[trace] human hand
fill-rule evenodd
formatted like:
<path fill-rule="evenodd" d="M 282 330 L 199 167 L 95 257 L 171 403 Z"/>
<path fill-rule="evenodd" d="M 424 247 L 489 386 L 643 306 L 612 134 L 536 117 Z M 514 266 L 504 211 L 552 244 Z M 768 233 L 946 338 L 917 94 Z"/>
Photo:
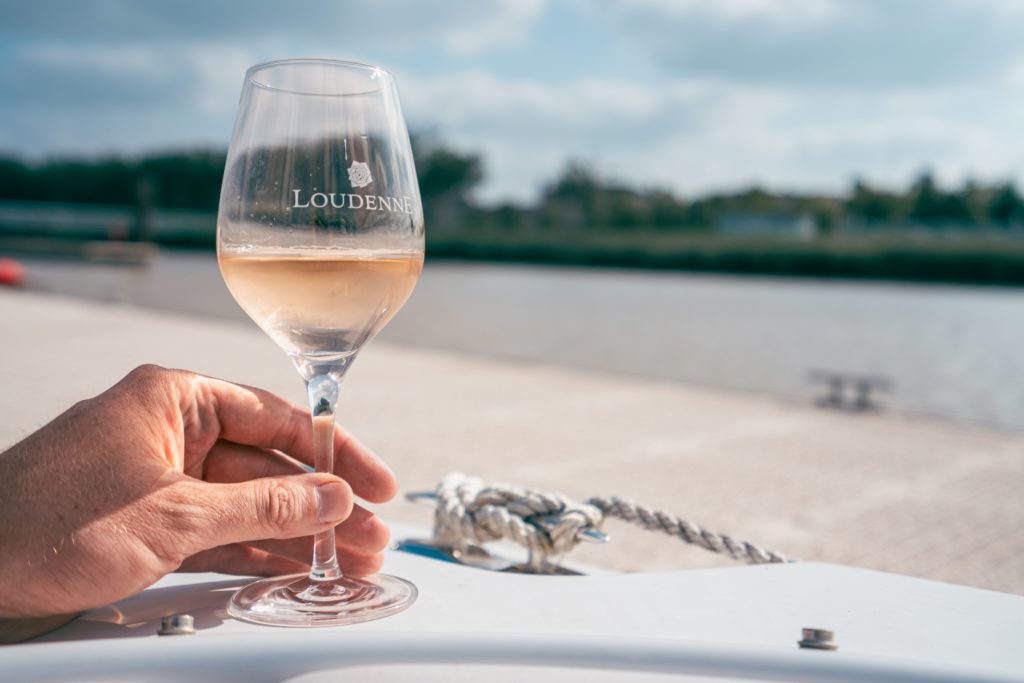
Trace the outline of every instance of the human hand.
<path fill-rule="evenodd" d="M 353 503 L 353 493 L 375 504 L 391 499 L 398 489 L 392 472 L 370 451 L 341 429 L 335 431 L 335 474 L 308 473 L 298 464 L 314 462 L 310 414 L 268 392 L 182 371 L 142 365 L 100 396 L 80 402 L 0 456 L 0 642 L 25 638 L 65 621 L 73 614 L 129 596 L 175 570 L 271 575 L 307 571 L 312 551 L 312 535 L 336 525 L 340 561 L 346 574 L 369 574 L 378 571 L 389 536 L 385 525 L 373 514 Z"/>

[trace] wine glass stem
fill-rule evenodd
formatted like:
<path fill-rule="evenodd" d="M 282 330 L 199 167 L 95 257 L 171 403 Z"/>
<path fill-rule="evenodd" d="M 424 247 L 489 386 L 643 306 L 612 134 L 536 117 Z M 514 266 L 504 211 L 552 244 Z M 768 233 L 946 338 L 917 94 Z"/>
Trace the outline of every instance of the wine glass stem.
<path fill-rule="evenodd" d="M 333 473 L 335 414 L 335 410 L 338 393 L 338 386 L 334 379 L 324 375 L 320 375 L 308 381 L 307 386 L 311 408 L 315 465 L 316 472 Z M 337 557 L 334 527 L 315 535 L 310 579 L 322 581 L 336 580 L 342 576 Z"/>

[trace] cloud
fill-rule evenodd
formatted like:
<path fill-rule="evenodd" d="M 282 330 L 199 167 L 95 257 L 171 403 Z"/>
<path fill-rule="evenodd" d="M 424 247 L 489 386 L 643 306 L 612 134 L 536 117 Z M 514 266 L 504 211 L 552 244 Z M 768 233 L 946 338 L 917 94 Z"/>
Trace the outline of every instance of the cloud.
<path fill-rule="evenodd" d="M 543 11 L 544 0 L 477 0 L 465 3 L 420 3 L 401 0 L 375 0 L 357 3 L 334 0 L 300 0 L 284 3 L 249 0 L 178 0 L 169 3 L 162 0 L 35 0 L 0 4 L 0 33 L 13 38 L 104 45 L 171 43 L 178 44 L 245 42 L 260 44 L 300 43 L 308 49 L 328 50 L 377 49 L 382 46 L 410 49 L 430 44 L 460 55 L 519 41 Z"/>
<path fill-rule="evenodd" d="M 68 153 L 128 152 L 184 144 L 212 144 L 223 146 L 229 134 L 244 71 L 257 55 L 243 47 L 210 45 L 181 50 L 168 45 L 86 45 L 57 42 L 38 42 L 19 47 L 9 59 L 16 66 L 0 71 L 0 91 L 16 105 L 0 114 L 0 148 L 32 154 L 57 152 Z"/>
<path fill-rule="evenodd" d="M 0 71 L 0 88 L 12 102 L 19 102 L 19 107 L 66 107 L 87 108 L 145 104 L 162 105 L 172 101 L 181 93 L 181 69 L 172 63 L 160 60 L 154 51 L 144 48 L 83 48 L 59 44 L 35 44 L 21 50 L 15 57 L 16 68 Z"/>
<path fill-rule="evenodd" d="M 697 0 L 612 0 L 613 11 L 617 13 L 630 13 L 668 18 L 674 21 L 698 21 L 709 24 L 723 26 L 739 23 L 756 23 L 766 28 L 805 31 L 814 29 L 833 20 L 843 13 L 843 4 L 837 0 L 789 0 L 782 2 L 775 0 L 719 0 L 713 3 Z"/>
<path fill-rule="evenodd" d="M 903 185 L 927 163 L 945 180 L 957 183 L 967 175 L 1002 177 L 1019 175 L 1024 157 L 1024 141 L 1014 133 L 1018 112 L 1024 110 L 1024 95 L 1010 95 L 998 86 L 950 86 L 922 92 L 915 89 L 890 89 L 870 97 L 854 88 L 823 95 L 806 87 L 757 86 L 704 77 L 645 86 L 628 80 L 583 80 L 568 84 L 546 84 L 528 80 L 501 79 L 484 72 L 471 70 L 428 79 L 409 79 L 404 94 L 407 115 L 415 124 L 435 123 L 441 133 L 470 150 L 482 151 L 488 164 L 488 183 L 482 195 L 488 199 L 530 199 L 542 183 L 551 180 L 569 158 L 590 160 L 607 175 L 635 185 L 667 187 L 693 194 L 709 190 L 732 189 L 754 182 L 780 189 L 843 191 L 854 175 L 863 174 L 877 182 Z"/>
<path fill-rule="evenodd" d="M 841 3 L 836 0 L 795 0 L 787 3 L 768 0 L 611 0 L 599 10 L 583 2 L 576 5 L 594 19 L 615 26 L 632 48 L 647 52 L 669 73 L 685 76 L 710 76 L 750 83 L 796 84 L 823 87 L 903 88 L 982 80 L 1000 76 L 1023 51 L 1019 35 L 1024 4 L 1003 0 L 863 0 Z"/>
<path fill-rule="evenodd" d="M 0 92 L 15 105 L 0 113 L 0 147 L 23 152 L 89 152 L 226 140 L 245 69 L 253 63 L 286 56 L 317 54 L 389 63 L 434 50 L 470 59 L 479 51 L 522 41 L 543 10 L 544 0 L 481 0 L 456 6 L 392 0 L 352 3 L 329 0 L 305 0 L 285 4 L 252 0 L 181 0 L 171 3 L 153 0 L 84 0 L 79 2 L 38 0 L 28 3 L 0 3 L 0 49 L 6 68 L 0 71 Z"/>
<path fill-rule="evenodd" d="M 542 183 L 550 181 L 567 158 L 601 160 L 608 150 L 630 147 L 640 151 L 660 143 L 667 131 L 683 129 L 700 130 L 710 115 L 713 88 L 683 83 L 655 90 L 634 83 L 588 79 L 566 84 L 547 84 L 531 80 L 505 80 L 477 69 L 433 78 L 401 78 L 403 105 L 412 126 L 435 127 L 448 139 L 470 150 L 482 150 L 487 166 L 489 183 L 484 195 L 493 198 L 505 196 L 522 199 L 533 196 Z M 637 179 L 643 181 L 647 175 L 641 171 Z"/>
<path fill-rule="evenodd" d="M 133 151 L 185 144 L 226 145 L 245 67 L 255 62 L 288 54 L 339 53 L 395 66 L 410 129 L 436 130 L 446 142 L 483 155 L 487 171 L 483 199 L 529 199 L 572 158 L 591 161 L 600 171 L 634 185 L 661 186 L 689 193 L 760 183 L 783 189 L 841 190 L 855 173 L 886 183 L 903 184 L 926 163 L 951 182 L 969 174 L 1019 177 L 1024 169 L 1024 139 L 1016 133 L 1024 116 L 1024 54 L 1008 36 L 1024 15 L 1024 3 L 956 0 L 944 3 L 817 0 L 631 0 L 609 0 L 598 13 L 593 4 L 562 4 L 561 23 L 551 24 L 552 6 L 541 0 L 486 0 L 443 7 L 398 0 L 346 4 L 316 0 L 287 5 L 236 0 L 166 3 L 120 0 L 0 4 L 0 50 L 8 67 L 0 72 L 0 90 L 13 105 L 0 112 L 0 148 L 30 153 Z M 563 43 L 546 44 L 583 21 L 605 26 Z M 553 76 L 546 64 L 577 60 Z M 612 63 L 630 65 L 616 71 L 596 67 Z M 650 55 L 637 61 L 619 60 L 624 55 Z"/>

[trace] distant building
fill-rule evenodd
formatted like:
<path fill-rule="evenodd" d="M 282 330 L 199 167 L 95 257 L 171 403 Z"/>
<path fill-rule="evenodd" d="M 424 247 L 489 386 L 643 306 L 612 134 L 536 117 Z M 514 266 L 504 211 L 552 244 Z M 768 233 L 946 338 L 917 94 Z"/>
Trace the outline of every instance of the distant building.
<path fill-rule="evenodd" d="M 787 237 L 797 239 L 811 239 L 817 234 L 817 227 L 813 218 L 808 212 L 723 212 L 719 217 L 715 227 L 719 234 L 727 236 L 764 236 Z"/>

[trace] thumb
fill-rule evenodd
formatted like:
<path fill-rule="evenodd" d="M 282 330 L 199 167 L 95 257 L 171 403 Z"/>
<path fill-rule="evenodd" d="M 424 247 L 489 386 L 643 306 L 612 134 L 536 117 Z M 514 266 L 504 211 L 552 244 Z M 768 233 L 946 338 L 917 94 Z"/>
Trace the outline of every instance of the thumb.
<path fill-rule="evenodd" d="M 283 539 L 307 536 L 330 529 L 348 517 L 353 509 L 353 492 L 345 481 L 333 475 L 324 473 L 312 473 L 256 479 L 232 484 L 201 484 L 207 504 L 207 511 L 214 517 L 206 527 L 205 547 L 212 547 L 234 543 L 265 539 Z"/>

